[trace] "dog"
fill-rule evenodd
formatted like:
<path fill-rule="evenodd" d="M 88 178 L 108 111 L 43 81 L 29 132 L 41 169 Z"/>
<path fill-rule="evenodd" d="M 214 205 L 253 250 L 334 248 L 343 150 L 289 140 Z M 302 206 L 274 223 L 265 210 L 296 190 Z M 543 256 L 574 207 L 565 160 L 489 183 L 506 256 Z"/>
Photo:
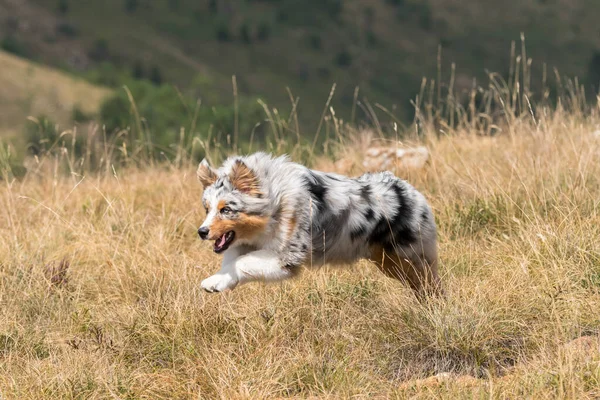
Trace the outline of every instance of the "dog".
<path fill-rule="evenodd" d="M 281 281 L 295 276 L 303 266 L 320 266 L 324 264 L 349 264 L 363 257 L 372 260 L 383 273 L 406 283 L 419 294 L 437 293 L 441 289 L 438 275 L 437 236 L 433 213 L 424 196 L 412 186 L 389 172 L 368 173 L 356 178 L 316 171 L 291 161 L 285 156 L 276 157 L 261 152 L 246 156 L 235 156 L 227 159 L 220 168 L 214 170 L 204 158 L 197 170 L 197 177 L 203 187 L 202 201 L 207 216 L 198 230 L 201 239 L 214 241 L 214 253 L 224 253 L 220 271 L 202 281 L 201 286 L 206 292 L 222 292 L 251 281 Z"/>

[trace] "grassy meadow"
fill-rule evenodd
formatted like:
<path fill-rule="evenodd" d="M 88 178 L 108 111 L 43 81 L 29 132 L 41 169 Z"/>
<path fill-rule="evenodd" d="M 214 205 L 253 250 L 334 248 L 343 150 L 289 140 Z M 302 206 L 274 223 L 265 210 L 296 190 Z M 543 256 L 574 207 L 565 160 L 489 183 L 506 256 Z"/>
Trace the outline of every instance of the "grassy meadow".
<path fill-rule="evenodd" d="M 0 51 L 0 88 L 0 136 L 18 136 L 21 132 L 28 116 L 51 115 L 56 122 L 63 126 L 68 126 L 72 121 L 73 108 L 78 108 L 82 113 L 89 114 L 96 113 L 103 99 L 111 93 L 108 89 L 93 85 L 48 67 L 30 62 L 6 52 Z"/>
<path fill-rule="evenodd" d="M 171 158 L 147 155 L 144 132 L 132 133 L 132 142 L 106 142 L 75 154 L 73 132 L 66 132 L 43 152 L 28 159 L 27 174 L 14 179 L 10 166 L 10 147 L 1 145 L 0 159 L 0 397 L 8 399 L 151 399 L 315 397 L 330 398 L 598 398 L 600 394 L 600 242 L 600 120 L 597 105 L 586 105 L 578 88 L 565 85 L 565 93 L 553 104 L 543 97 L 533 105 L 522 77 L 514 77 L 504 86 L 493 80 L 489 89 L 474 94 L 464 108 L 450 94 L 442 100 L 426 82 L 416 105 L 415 123 L 396 132 L 406 141 L 423 143 L 431 150 L 431 162 L 421 171 L 395 171 L 427 195 L 438 221 L 441 272 L 447 296 L 420 303 L 406 287 L 381 275 L 369 262 L 360 262 L 350 268 L 307 270 L 297 279 L 279 284 L 250 284 L 224 294 L 202 293 L 198 283 L 219 268 L 220 257 L 197 238 L 196 229 L 204 218 L 192 155 L 198 146 L 216 162 L 232 151 L 229 145 L 214 146 L 206 135 L 188 139 L 183 132 Z M 368 141 L 382 142 L 380 123 L 360 129 L 337 119 L 326 106 L 314 144 L 295 144 L 294 117 L 283 120 L 265 106 L 273 137 L 268 150 L 289 153 L 295 160 L 333 171 L 335 161 L 344 158 L 357 161 L 340 173 L 359 174 L 361 153 Z"/>

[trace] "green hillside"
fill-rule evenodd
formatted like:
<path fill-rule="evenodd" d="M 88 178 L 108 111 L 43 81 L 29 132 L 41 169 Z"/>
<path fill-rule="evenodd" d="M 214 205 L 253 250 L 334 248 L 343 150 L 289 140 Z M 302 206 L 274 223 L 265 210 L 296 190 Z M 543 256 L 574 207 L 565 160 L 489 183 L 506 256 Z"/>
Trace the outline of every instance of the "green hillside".
<path fill-rule="evenodd" d="M 42 115 L 52 116 L 53 121 L 64 128 L 69 127 L 72 119 L 74 110 L 79 110 L 82 114 L 91 115 L 96 114 L 102 101 L 110 95 L 110 90 L 93 85 L 57 70 L 36 64 L 7 53 L 0 50 L 0 136 L 13 136 L 20 133 L 29 116 L 38 117 Z"/>
<path fill-rule="evenodd" d="M 239 92 L 243 95 L 263 97 L 270 104 L 289 111 L 290 101 L 286 86 L 300 99 L 300 114 L 314 122 L 314 113 L 320 113 L 333 83 L 338 84 L 333 103 L 339 115 L 349 117 L 356 86 L 360 87 L 359 98 L 379 103 L 403 118 L 410 118 L 410 100 L 418 91 L 423 76 L 437 77 L 438 44 L 443 48 L 443 80 L 448 81 L 451 61 L 456 63 L 456 88 L 471 87 L 473 77 L 484 78 L 486 69 L 508 73 L 511 41 L 518 41 L 522 31 L 527 38 L 528 57 L 533 57 L 534 76 L 542 79 L 542 63 L 547 63 L 550 74 L 555 67 L 563 74 L 589 80 L 596 75 L 593 59 L 600 49 L 600 3 L 592 0 L 509 0 L 502 2 L 487 0 L 464 2 L 453 0 L 308 0 L 304 1 L 280 0 L 106 0 L 101 2 L 89 0 L 0 0 L 0 15 L 5 19 L 1 33 L 3 46 L 14 52 L 82 75 L 95 82 L 117 86 L 132 77 L 174 84 L 184 92 L 211 105 L 232 103 L 232 75 L 236 75 Z"/>

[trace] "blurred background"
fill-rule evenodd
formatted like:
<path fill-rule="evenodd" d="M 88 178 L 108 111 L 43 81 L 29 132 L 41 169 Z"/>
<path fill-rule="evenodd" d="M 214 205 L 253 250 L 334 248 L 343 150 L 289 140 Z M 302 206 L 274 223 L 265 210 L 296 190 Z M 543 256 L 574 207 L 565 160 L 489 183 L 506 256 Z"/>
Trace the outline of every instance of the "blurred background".
<path fill-rule="evenodd" d="M 39 151 L 41 135 L 54 135 L 77 126 L 94 124 L 101 135 L 110 136 L 136 126 L 158 146 L 168 147 L 179 139 L 182 131 L 230 144 L 232 134 L 240 144 L 263 138 L 273 117 L 288 121 L 294 136 L 311 142 L 323 114 L 360 125 L 376 122 L 382 131 L 390 131 L 391 122 L 410 124 L 413 118 L 415 97 L 432 95 L 423 84 L 423 76 L 437 83 L 435 91 L 451 90 L 459 95 L 487 85 L 491 71 L 506 79 L 517 72 L 513 58 L 525 55 L 532 98 L 544 89 L 556 91 L 555 69 L 565 76 L 574 77 L 593 95 L 600 80 L 600 1 L 589 0 L 361 0 L 0 0 L 0 137 L 32 152 Z M 521 33 L 525 36 L 526 53 L 522 50 Z"/>

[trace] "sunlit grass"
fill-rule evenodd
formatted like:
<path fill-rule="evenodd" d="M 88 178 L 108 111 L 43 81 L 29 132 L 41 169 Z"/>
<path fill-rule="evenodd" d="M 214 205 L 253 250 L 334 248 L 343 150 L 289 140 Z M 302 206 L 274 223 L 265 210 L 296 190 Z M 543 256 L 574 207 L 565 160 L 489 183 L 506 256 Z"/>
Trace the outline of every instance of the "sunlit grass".
<path fill-rule="evenodd" d="M 96 170 L 88 169 L 59 144 L 36 162 L 37 167 L 17 181 L 5 172 L 0 193 L 0 392 L 5 398 L 172 398 L 367 397 L 470 398 L 474 396 L 508 398 L 594 398 L 599 395 L 600 359 L 597 336 L 600 328 L 600 207 L 600 140 L 592 134 L 600 124 L 595 107 L 572 104 L 554 108 L 540 104 L 533 113 L 511 102 L 509 118 L 492 119 L 493 109 L 450 123 L 439 107 L 419 116 L 408 132 L 420 131 L 411 139 L 428 145 L 432 162 L 421 171 L 400 172 L 431 201 L 439 228 L 441 271 L 447 297 L 419 303 L 407 287 L 382 275 L 366 261 L 349 268 L 307 271 L 295 280 L 273 285 L 251 284 L 221 296 L 200 292 L 199 282 L 218 268 L 220 259 L 194 233 L 203 216 L 191 149 L 198 144 L 217 161 L 227 153 L 227 147 L 212 148 L 206 138 L 186 139 L 176 161 L 134 159 L 120 163 L 136 151 L 114 146 Z M 273 142 L 273 151 L 291 153 L 294 159 L 327 168 L 343 156 L 359 159 L 366 142 L 365 132 L 343 123 L 326 111 L 329 134 L 328 151 L 311 152 L 310 144 Z M 293 117 L 285 120 L 270 115 L 280 139 L 295 138 Z M 581 336 L 590 336 L 592 345 L 583 352 L 565 344 Z M 498 104 L 509 104 L 499 91 L 488 94 Z M 440 381 L 418 381 L 440 373 L 452 373 Z M 496 135 L 489 135 L 489 120 L 494 122 Z M 350 172 L 362 173 L 359 161 Z M 379 137 L 376 126 L 367 135 Z M 521 86 L 516 93 L 525 99 Z"/>

